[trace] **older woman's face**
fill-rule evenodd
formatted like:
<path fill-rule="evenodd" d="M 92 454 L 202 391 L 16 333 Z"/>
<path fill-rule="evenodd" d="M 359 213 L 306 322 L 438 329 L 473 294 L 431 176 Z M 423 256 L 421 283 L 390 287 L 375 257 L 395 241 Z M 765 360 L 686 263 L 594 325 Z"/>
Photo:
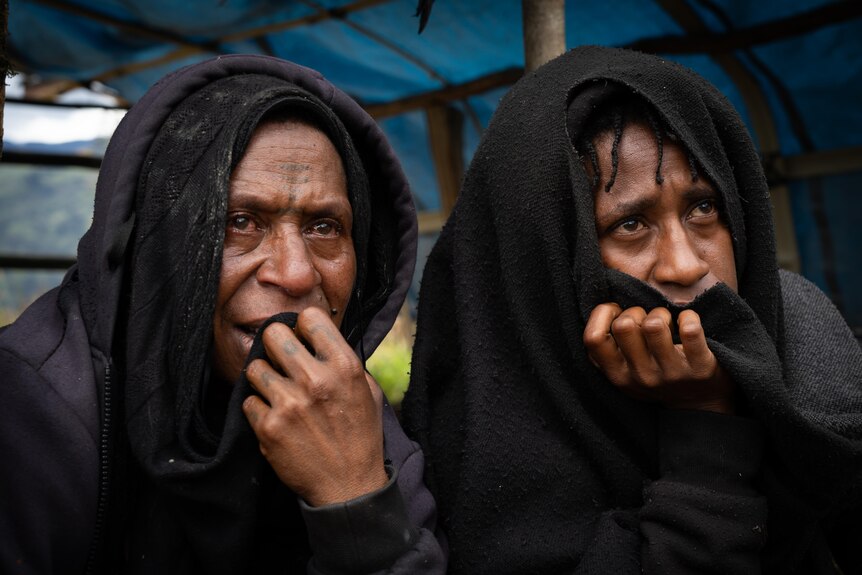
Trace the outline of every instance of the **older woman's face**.
<path fill-rule="evenodd" d="M 340 324 L 351 294 L 356 274 L 356 261 L 352 238 L 352 210 L 348 199 L 346 179 L 340 156 L 328 137 L 318 129 L 301 122 L 263 124 L 256 130 L 243 157 L 232 174 L 227 212 L 222 267 L 214 317 L 214 366 L 221 379 L 232 382 L 239 377 L 256 331 L 264 320 L 280 311 L 300 312 L 307 307 L 318 307 L 328 311 L 335 309 L 334 322 Z"/>
<path fill-rule="evenodd" d="M 687 155 L 681 147 L 671 142 L 664 141 L 661 173 L 664 179 L 662 184 L 657 184 L 658 149 L 655 135 L 650 127 L 637 123 L 625 127 L 618 148 L 618 169 L 615 181 L 610 191 L 605 193 L 605 185 L 612 171 L 611 156 L 613 133 L 601 133 L 595 142 L 602 179 L 594 195 L 596 228 L 602 260 L 605 266 L 629 274 L 651 285 L 673 303 L 685 304 L 720 281 L 737 291 L 737 279 L 731 235 L 719 212 L 720 196 L 713 186 L 702 177 L 693 182 Z"/>

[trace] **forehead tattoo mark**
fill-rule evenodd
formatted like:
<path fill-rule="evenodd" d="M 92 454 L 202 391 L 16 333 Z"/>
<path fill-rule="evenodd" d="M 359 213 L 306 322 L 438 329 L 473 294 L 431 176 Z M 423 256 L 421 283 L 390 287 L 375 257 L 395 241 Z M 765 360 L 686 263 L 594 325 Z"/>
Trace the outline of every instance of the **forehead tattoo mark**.
<path fill-rule="evenodd" d="M 307 183 L 310 179 L 308 173 L 311 169 L 310 165 L 305 163 L 285 162 L 280 166 L 283 171 L 283 179 L 289 183 Z"/>
<path fill-rule="evenodd" d="M 301 190 L 299 186 L 310 181 L 310 177 L 308 173 L 311 169 L 311 166 L 305 163 L 291 162 L 286 162 L 281 164 L 281 168 L 283 172 L 282 178 L 284 182 L 286 191 L 288 192 L 288 206 L 285 212 L 293 212 L 293 207 Z"/>

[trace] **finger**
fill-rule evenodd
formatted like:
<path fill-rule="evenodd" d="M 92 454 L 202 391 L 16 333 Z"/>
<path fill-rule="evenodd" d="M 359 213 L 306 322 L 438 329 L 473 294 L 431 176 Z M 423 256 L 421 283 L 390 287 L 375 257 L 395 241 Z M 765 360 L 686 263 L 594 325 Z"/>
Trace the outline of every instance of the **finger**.
<path fill-rule="evenodd" d="M 383 405 L 385 397 L 382 389 L 373 377 L 367 372 L 365 372 L 366 379 L 377 410 L 378 419 L 382 420 L 382 415 Z"/>
<path fill-rule="evenodd" d="M 286 378 L 280 374 L 268 363 L 262 359 L 256 359 L 249 364 L 245 370 L 247 379 L 254 390 L 258 392 L 265 401 L 270 405 L 281 395 L 283 394 L 286 383 Z"/>
<path fill-rule="evenodd" d="M 629 370 L 635 382 L 651 387 L 658 384 L 656 363 L 647 346 L 642 329 L 642 325 L 647 315 L 643 308 L 633 307 L 625 310 L 614 320 L 611 326 L 611 331 L 621 352 L 625 359 Z"/>
<path fill-rule="evenodd" d="M 297 321 L 296 334 L 314 348 L 316 360 L 325 362 L 331 359 L 341 358 L 346 354 L 356 356 L 331 318 L 330 314 L 317 307 L 312 307 L 304 309 L 299 315 Z"/>
<path fill-rule="evenodd" d="M 254 432 L 257 435 L 264 418 L 270 408 L 258 397 L 251 395 L 242 402 L 242 410 Z"/>
<path fill-rule="evenodd" d="M 684 353 L 692 372 L 696 376 L 710 376 L 715 369 L 717 363 L 713 354 L 708 347 L 703 329 L 698 314 L 692 310 L 683 310 L 678 319 L 680 339 Z"/>
<path fill-rule="evenodd" d="M 370 373 L 365 372 L 365 376 L 372 396 L 378 405 L 382 405 L 384 397 L 382 389 Z"/>
<path fill-rule="evenodd" d="M 262 339 L 267 355 L 271 360 L 274 367 L 278 368 L 287 375 L 295 374 L 306 371 L 304 366 L 314 359 L 292 329 L 283 323 L 272 323 L 263 332 Z"/>
<path fill-rule="evenodd" d="M 616 342 L 611 334 L 611 326 L 613 322 L 622 312 L 620 306 L 614 303 L 605 303 L 597 306 L 591 313 L 584 331 L 583 340 L 590 360 L 613 381 L 621 376 L 626 370 L 625 360 L 620 351 Z"/>
<path fill-rule="evenodd" d="M 653 357 L 662 373 L 667 374 L 676 371 L 679 367 L 682 359 L 673 342 L 673 337 L 671 332 L 672 314 L 667 308 L 657 307 L 648 313 L 642 324 L 642 333 L 649 352 Z"/>

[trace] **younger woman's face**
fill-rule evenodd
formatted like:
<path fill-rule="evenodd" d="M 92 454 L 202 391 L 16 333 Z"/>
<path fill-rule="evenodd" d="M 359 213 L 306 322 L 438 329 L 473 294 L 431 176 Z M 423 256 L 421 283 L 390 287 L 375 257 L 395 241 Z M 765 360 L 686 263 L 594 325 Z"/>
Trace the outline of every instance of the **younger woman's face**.
<path fill-rule="evenodd" d="M 733 246 L 729 230 L 720 213 L 720 194 L 703 176 L 693 181 L 687 154 L 683 148 L 670 141 L 664 141 L 661 171 L 663 182 L 657 184 L 658 148 L 653 130 L 645 124 L 635 123 L 625 126 L 618 147 L 618 166 L 616 178 L 610 190 L 606 192 L 605 187 L 612 170 L 611 157 L 613 132 L 603 132 L 594 141 L 601 175 L 600 181 L 594 193 L 595 219 L 600 251 L 604 265 L 640 279 L 653 287 L 675 304 L 686 304 L 719 281 L 738 291 Z"/>

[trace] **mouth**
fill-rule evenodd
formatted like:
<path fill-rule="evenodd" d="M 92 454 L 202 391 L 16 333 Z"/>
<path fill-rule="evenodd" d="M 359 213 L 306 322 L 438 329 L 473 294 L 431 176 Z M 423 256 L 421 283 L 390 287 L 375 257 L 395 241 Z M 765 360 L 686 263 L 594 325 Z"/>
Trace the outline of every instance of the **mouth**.
<path fill-rule="evenodd" d="M 240 332 L 242 338 L 250 345 L 260 330 L 262 326 L 274 316 L 277 315 L 293 314 L 295 316 L 297 312 L 277 312 L 277 313 L 253 319 L 245 323 L 238 323 L 234 324 L 236 330 Z M 291 324 L 289 321 L 285 322 L 289 327 L 293 328 L 295 325 L 295 318 Z"/>
<path fill-rule="evenodd" d="M 237 325 L 236 328 L 240 335 L 240 338 L 244 346 L 248 349 L 250 349 L 260 327 L 261 323 L 257 322 L 253 324 L 245 324 Z"/>
<path fill-rule="evenodd" d="M 238 326 L 238 329 L 250 337 L 254 338 L 259 330 L 260 323 L 255 325 L 242 325 Z"/>

